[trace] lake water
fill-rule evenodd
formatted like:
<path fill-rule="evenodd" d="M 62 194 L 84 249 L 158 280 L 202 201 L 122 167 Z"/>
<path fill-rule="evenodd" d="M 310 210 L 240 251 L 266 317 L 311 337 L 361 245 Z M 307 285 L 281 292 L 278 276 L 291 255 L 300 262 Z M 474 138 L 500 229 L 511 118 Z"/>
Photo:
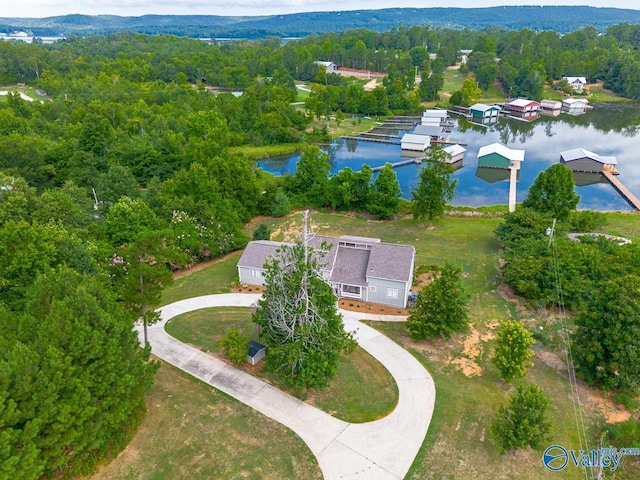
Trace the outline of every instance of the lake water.
<path fill-rule="evenodd" d="M 604 103 L 598 103 L 584 115 L 574 116 L 563 113 L 556 117 L 542 116 L 532 122 L 502 118 L 494 126 L 477 126 L 464 119 L 453 119 L 455 124 L 449 137 L 451 141 L 467 143 L 463 166 L 453 174 L 458 183 L 453 204 L 472 207 L 508 203 L 509 181 L 496 178 L 495 174 L 500 172 L 477 171 L 477 152 L 483 146 L 499 141 L 511 148 L 525 149 L 525 159 L 522 166 L 517 187 L 517 201 L 521 202 L 538 173 L 555 163 L 559 162 L 560 152 L 576 148 L 583 148 L 601 155 L 616 156 L 618 163 L 619 179 L 631 192 L 640 198 L 640 106 L 633 104 L 624 105 Z M 333 174 L 346 166 L 358 171 L 364 163 L 373 167 L 402 160 L 400 145 L 385 144 L 340 139 L 323 148 L 329 155 Z M 577 187 L 576 191 L 582 197 L 578 208 L 600 210 L 632 210 L 629 206 L 608 183 L 597 183 Z M 257 162 L 261 168 L 276 175 L 294 174 L 299 155 L 286 155 Z M 419 165 L 410 165 L 394 169 L 402 186 L 403 198 L 410 198 L 410 192 L 416 185 Z M 576 185 L 603 180 L 599 174 L 590 175 L 581 174 L 576 179 Z"/>

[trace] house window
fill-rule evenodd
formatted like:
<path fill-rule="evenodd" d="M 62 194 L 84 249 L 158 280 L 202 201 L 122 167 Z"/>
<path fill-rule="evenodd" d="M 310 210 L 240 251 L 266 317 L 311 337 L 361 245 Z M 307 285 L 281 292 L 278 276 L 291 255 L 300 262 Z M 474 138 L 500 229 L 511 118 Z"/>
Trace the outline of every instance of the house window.
<path fill-rule="evenodd" d="M 377 289 L 377 287 L 375 286 L 371 286 L 370 285 L 369 290 L 371 293 L 375 293 Z"/>
<path fill-rule="evenodd" d="M 359 286 L 343 285 L 343 294 L 346 294 L 360 296 L 361 290 Z"/>
<path fill-rule="evenodd" d="M 394 299 L 398 299 L 398 289 L 394 288 L 387 288 L 387 298 Z"/>
<path fill-rule="evenodd" d="M 260 275 L 259 271 L 254 269 L 252 269 L 251 272 L 251 276 L 254 277 L 259 277 Z"/>

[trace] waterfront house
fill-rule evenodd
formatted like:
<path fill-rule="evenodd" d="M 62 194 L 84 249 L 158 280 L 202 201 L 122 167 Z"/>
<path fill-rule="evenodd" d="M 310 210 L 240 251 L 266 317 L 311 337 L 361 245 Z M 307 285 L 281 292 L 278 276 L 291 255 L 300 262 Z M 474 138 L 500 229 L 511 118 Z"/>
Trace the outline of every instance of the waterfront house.
<path fill-rule="evenodd" d="M 481 147 L 478 152 L 478 166 L 483 167 L 508 169 L 514 167 L 519 170 L 521 164 L 524 160 L 525 152 L 524 150 L 512 149 L 500 143 L 496 143 Z"/>
<path fill-rule="evenodd" d="M 616 158 L 612 156 L 602 156 L 587 150 L 580 148 L 570 150 L 561 152 L 560 157 L 560 161 L 573 171 L 578 172 L 602 173 L 606 169 L 615 174 L 618 173 L 614 166 L 618 164 Z"/>
<path fill-rule="evenodd" d="M 497 117 L 501 111 L 500 107 L 493 105 L 489 105 L 477 103 L 470 107 L 470 113 L 473 117 L 486 118 Z"/>
<path fill-rule="evenodd" d="M 519 98 L 512 101 L 507 104 L 508 109 L 513 112 L 524 113 L 535 112 L 539 111 L 540 107 L 540 103 L 533 100 L 523 98 Z"/>
<path fill-rule="evenodd" d="M 309 241 L 309 245 L 320 251 L 324 246 L 322 262 L 322 276 L 331 286 L 338 297 L 346 298 L 405 308 L 412 283 L 415 258 L 415 250 L 413 246 L 384 243 L 378 239 L 365 237 L 343 236 L 338 238 L 321 236 L 314 236 Z M 251 241 L 246 247 L 237 265 L 240 283 L 264 285 L 264 264 L 269 257 L 274 255 L 283 244 L 279 242 L 265 241 Z"/>
<path fill-rule="evenodd" d="M 425 152 L 429 148 L 431 141 L 431 137 L 427 135 L 409 134 L 404 134 L 401 140 L 401 150 L 405 151 L 418 152 Z"/>
<path fill-rule="evenodd" d="M 586 87 L 587 83 L 587 79 L 584 77 L 577 77 L 563 76 L 562 79 L 567 81 L 567 82 L 571 87 L 574 91 L 582 90 Z"/>

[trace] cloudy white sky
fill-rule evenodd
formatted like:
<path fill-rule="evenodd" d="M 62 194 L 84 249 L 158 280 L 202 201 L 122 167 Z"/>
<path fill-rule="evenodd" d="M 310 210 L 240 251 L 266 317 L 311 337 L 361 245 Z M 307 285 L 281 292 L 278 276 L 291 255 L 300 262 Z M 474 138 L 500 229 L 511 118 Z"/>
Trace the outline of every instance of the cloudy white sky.
<path fill-rule="evenodd" d="M 342 0 L 0 0 L 0 17 L 41 17 L 70 14 L 111 14 L 123 16 L 137 16 L 146 14 L 217 15 L 227 16 L 232 15 L 267 15 L 304 12 L 367 9 L 377 9 L 395 7 L 484 7 L 500 5 L 526 4 L 531 5 L 587 5 L 599 7 L 610 7 L 640 9 L 639 0 L 542 0 L 523 2 L 504 0 L 456 0 L 444 2 L 440 0 L 397 0 L 393 2 L 386 0 L 353 0 L 349 2 Z"/>

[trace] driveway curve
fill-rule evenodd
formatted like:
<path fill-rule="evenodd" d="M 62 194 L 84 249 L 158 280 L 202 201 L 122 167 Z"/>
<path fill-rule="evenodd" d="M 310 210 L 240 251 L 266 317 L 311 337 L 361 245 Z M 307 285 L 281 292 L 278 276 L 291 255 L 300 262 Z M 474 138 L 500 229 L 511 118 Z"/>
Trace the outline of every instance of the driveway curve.
<path fill-rule="evenodd" d="M 410 353 L 379 332 L 361 323 L 362 319 L 397 321 L 402 318 L 367 314 L 341 310 L 346 330 L 355 332 L 359 345 L 386 367 L 397 383 L 399 394 L 398 405 L 388 416 L 372 422 L 357 424 L 342 421 L 258 379 L 171 337 L 164 328 L 167 321 L 178 315 L 199 309 L 226 306 L 251 307 L 259 300 L 260 294 L 221 294 L 196 297 L 176 302 L 161 308 L 161 320 L 148 328 L 148 338 L 154 355 L 231 396 L 291 429 L 302 438 L 316 457 L 325 479 L 330 480 L 357 478 L 371 480 L 402 479 L 407 473 L 425 438 L 433 412 L 435 401 L 435 385 L 429 373 Z M 142 327 L 137 327 L 140 340 L 143 341 Z"/>

